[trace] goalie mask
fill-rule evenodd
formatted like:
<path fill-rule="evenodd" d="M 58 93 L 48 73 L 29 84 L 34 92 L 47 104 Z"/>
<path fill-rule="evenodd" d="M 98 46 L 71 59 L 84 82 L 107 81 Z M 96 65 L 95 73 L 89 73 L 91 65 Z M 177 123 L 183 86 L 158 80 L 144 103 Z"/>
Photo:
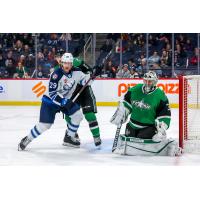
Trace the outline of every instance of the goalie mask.
<path fill-rule="evenodd" d="M 147 93 L 148 93 L 152 91 L 156 88 L 156 83 L 157 85 L 158 79 L 156 73 L 154 71 L 150 71 L 146 73 L 145 73 L 143 78 L 144 84 L 144 92 Z"/>

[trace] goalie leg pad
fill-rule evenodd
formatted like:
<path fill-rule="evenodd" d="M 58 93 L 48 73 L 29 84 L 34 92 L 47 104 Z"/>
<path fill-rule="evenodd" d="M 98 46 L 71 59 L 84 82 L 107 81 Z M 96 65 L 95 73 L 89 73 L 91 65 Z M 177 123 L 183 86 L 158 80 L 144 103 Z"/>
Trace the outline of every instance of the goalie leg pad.
<path fill-rule="evenodd" d="M 178 152 L 179 152 L 177 142 L 172 139 L 167 139 L 163 141 L 159 142 L 156 142 L 151 139 L 144 139 L 132 137 L 126 137 L 125 135 L 121 135 L 119 139 L 119 142 L 116 150 L 115 153 L 126 155 L 139 156 L 176 156 Z"/>

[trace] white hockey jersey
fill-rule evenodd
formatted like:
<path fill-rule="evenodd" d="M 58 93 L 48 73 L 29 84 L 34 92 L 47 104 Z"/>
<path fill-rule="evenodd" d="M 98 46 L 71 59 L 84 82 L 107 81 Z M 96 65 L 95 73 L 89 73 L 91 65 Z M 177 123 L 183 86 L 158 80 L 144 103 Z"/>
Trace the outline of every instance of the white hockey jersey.
<path fill-rule="evenodd" d="M 63 98 L 70 99 L 72 95 L 76 88 L 77 84 L 84 86 L 89 79 L 91 75 L 87 75 L 80 71 L 76 69 L 73 69 L 69 72 L 71 73 L 66 73 L 60 68 L 56 70 L 51 74 L 49 82 L 48 93 L 45 95 L 50 98 L 53 103 L 58 105 L 61 106 L 61 102 Z"/>

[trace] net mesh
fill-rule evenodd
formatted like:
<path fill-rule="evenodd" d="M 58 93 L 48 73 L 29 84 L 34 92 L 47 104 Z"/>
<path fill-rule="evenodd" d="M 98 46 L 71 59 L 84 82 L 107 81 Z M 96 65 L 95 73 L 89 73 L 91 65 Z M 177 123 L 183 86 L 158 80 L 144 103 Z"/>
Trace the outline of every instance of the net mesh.
<path fill-rule="evenodd" d="M 184 150 L 187 152 L 200 152 L 200 84 L 200 76 L 191 76 L 187 77 L 188 76 L 185 77 L 184 86 L 183 104 L 184 110 L 183 108 L 184 116 L 184 138 L 183 136 L 184 142 Z"/>

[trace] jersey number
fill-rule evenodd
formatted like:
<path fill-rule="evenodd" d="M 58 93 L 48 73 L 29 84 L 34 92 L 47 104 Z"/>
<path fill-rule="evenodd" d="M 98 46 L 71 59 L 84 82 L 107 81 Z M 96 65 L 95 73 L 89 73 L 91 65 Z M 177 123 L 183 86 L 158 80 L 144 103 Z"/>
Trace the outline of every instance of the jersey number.
<path fill-rule="evenodd" d="M 57 87 L 57 83 L 50 82 L 49 84 L 51 85 L 49 86 L 51 89 L 55 89 Z"/>

